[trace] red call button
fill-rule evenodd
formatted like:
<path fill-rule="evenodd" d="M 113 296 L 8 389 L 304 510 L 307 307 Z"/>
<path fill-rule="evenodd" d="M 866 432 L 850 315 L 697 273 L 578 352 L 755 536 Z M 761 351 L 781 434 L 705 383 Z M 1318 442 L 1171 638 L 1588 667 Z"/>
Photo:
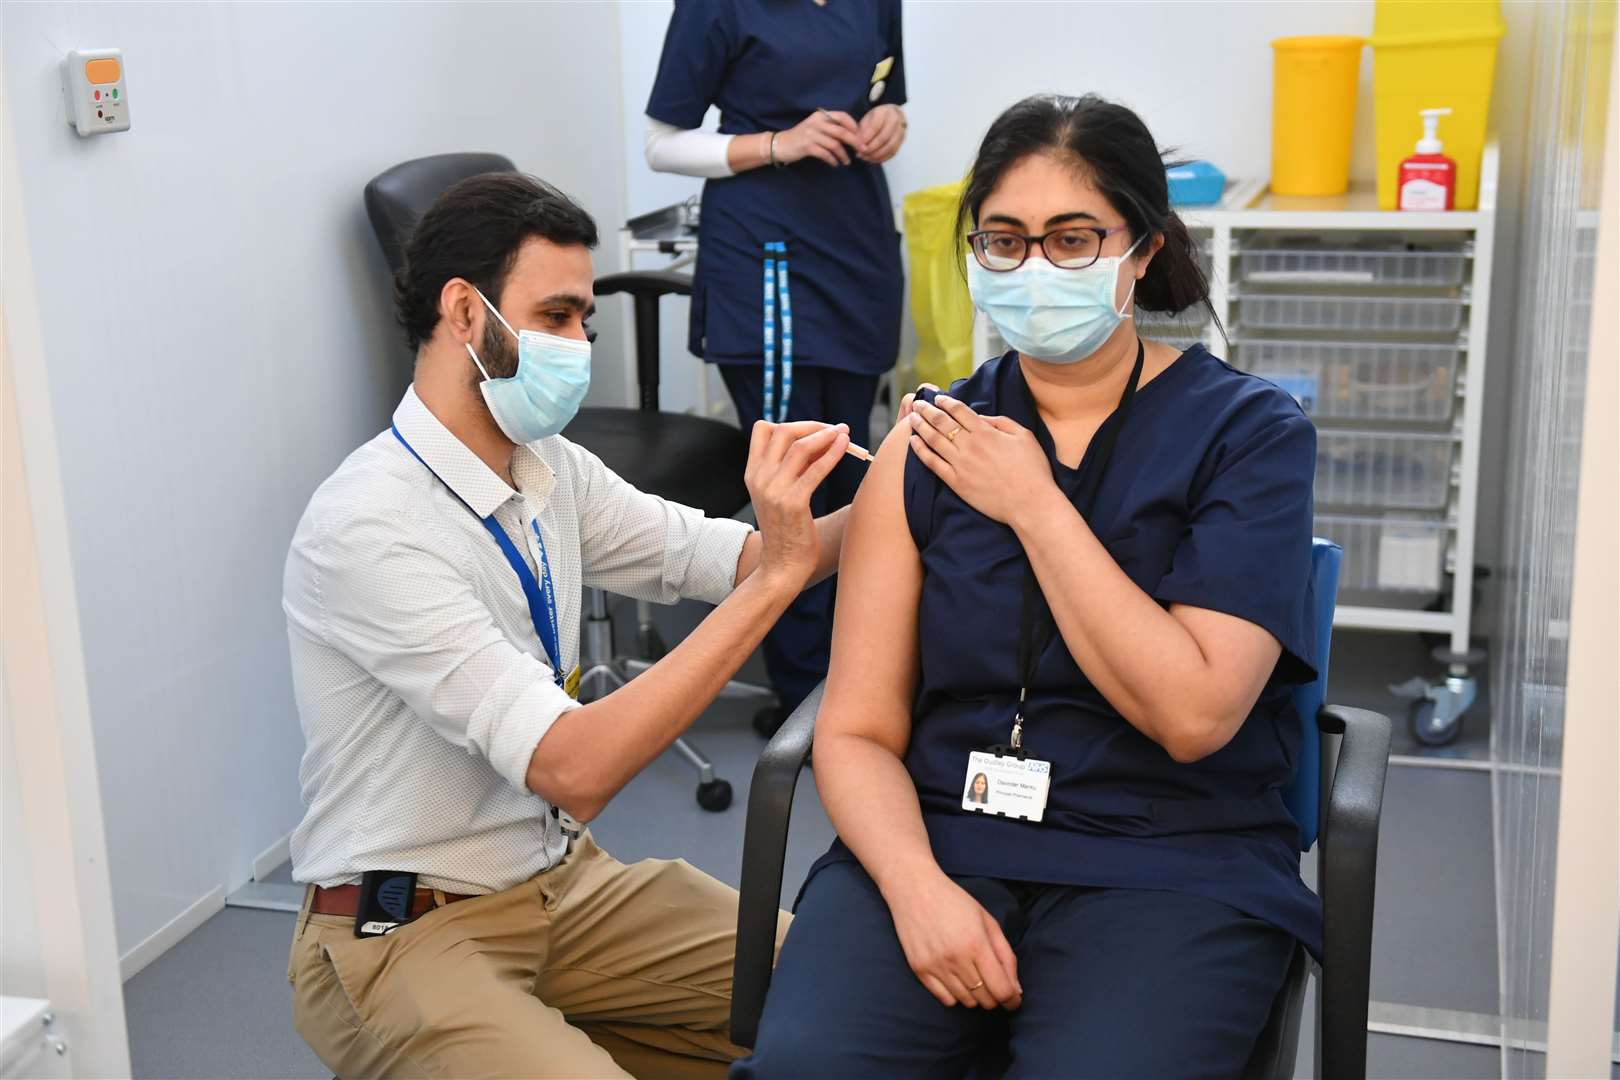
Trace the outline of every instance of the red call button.
<path fill-rule="evenodd" d="M 101 96 L 101 91 L 97 90 L 93 92 L 94 100 L 100 101 Z"/>

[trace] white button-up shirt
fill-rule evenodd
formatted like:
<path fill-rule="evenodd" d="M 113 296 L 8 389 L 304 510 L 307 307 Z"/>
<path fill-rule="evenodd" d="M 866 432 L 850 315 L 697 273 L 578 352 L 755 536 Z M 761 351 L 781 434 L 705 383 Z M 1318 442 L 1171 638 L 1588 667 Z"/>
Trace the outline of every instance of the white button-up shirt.
<path fill-rule="evenodd" d="M 415 871 L 422 885 L 463 893 L 495 892 L 526 880 L 560 860 L 567 844 L 549 805 L 525 786 L 526 769 L 538 743 L 561 714 L 577 705 L 557 684 L 517 575 L 480 519 L 492 513 L 539 578 L 541 562 L 530 521 L 538 521 L 554 582 L 564 672 L 577 665 L 582 586 L 665 603 L 687 596 L 716 604 L 730 592 L 748 525 L 717 519 L 634 489 L 588 451 L 558 436 L 516 450 L 511 465 L 515 492 L 437 420 L 411 388 L 394 414 L 394 424 L 421 462 L 388 430 L 352 453 L 314 495 L 295 532 L 283 580 L 295 693 L 306 744 L 299 775 L 307 811 L 290 842 L 294 877 L 324 886 L 355 882 L 368 869 Z"/>

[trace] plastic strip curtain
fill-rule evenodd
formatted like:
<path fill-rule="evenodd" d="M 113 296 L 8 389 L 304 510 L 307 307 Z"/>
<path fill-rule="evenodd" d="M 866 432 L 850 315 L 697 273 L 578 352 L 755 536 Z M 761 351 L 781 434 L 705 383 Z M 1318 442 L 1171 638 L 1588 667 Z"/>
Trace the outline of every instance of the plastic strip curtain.
<path fill-rule="evenodd" d="M 1499 640 L 1493 652 L 1493 755 L 1496 790 L 1503 1077 L 1542 1077 L 1549 987 L 1552 898 L 1579 452 L 1593 294 L 1597 224 L 1615 12 L 1615 0 L 1549 0 L 1535 6 L 1534 88 L 1529 109 L 1517 279 L 1519 303 L 1513 382 Z"/>

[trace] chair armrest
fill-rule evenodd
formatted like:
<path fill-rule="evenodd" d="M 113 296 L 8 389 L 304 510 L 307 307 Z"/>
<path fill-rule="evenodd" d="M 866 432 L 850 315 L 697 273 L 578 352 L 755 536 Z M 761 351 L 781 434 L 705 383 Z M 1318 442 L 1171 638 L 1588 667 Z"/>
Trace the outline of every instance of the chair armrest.
<path fill-rule="evenodd" d="M 650 296 L 655 298 L 671 294 L 690 295 L 692 288 L 692 276 L 673 271 L 625 271 L 608 274 L 595 279 L 593 287 L 597 296 L 627 293 L 635 297 Z"/>
<path fill-rule="evenodd" d="M 1391 722 L 1386 716 L 1365 710 L 1327 705 L 1317 716 L 1320 731 L 1341 737 L 1328 791 L 1318 851 L 1318 887 L 1324 910 L 1324 956 L 1318 996 L 1318 1076 L 1325 1080 L 1365 1077 L 1372 938 L 1378 838 L 1391 735 Z"/>
<path fill-rule="evenodd" d="M 825 684 L 815 687 L 771 739 L 757 763 L 751 780 L 745 828 L 729 1038 L 738 1045 L 752 1048 L 772 974 L 787 837 L 795 789 L 801 771 L 811 753 L 814 726 Z"/>

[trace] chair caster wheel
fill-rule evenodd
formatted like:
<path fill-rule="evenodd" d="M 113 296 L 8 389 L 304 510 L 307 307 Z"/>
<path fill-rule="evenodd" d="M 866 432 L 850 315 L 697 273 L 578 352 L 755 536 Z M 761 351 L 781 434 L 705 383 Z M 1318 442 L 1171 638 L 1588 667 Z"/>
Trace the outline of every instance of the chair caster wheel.
<path fill-rule="evenodd" d="M 698 804 L 707 811 L 716 812 L 724 811 L 731 805 L 733 794 L 732 788 L 728 781 L 719 778 L 701 783 L 697 786 L 696 797 Z"/>

